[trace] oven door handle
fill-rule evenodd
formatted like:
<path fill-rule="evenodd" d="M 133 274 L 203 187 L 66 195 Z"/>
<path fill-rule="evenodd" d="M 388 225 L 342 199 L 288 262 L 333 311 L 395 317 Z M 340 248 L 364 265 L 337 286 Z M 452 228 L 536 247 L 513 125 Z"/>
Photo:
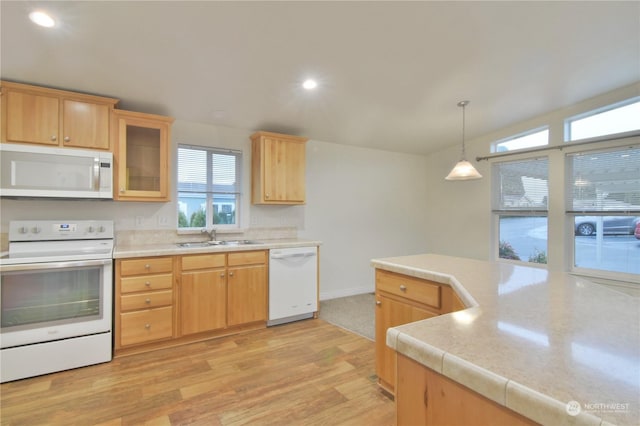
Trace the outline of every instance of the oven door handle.
<path fill-rule="evenodd" d="M 100 259 L 96 260 L 69 261 L 57 262 L 50 262 L 38 263 L 24 264 L 4 265 L 0 265 L 0 271 L 4 272 L 23 271 L 30 271 L 79 267 L 108 265 L 112 264 L 112 259 Z"/>

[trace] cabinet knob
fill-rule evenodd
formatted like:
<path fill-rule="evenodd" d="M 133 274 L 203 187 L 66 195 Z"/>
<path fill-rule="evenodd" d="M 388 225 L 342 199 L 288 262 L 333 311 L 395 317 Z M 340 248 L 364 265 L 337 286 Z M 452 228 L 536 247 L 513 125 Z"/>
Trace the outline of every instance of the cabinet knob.
<path fill-rule="evenodd" d="M 64 138 L 64 142 L 69 142 L 71 140 L 69 136 L 65 136 Z"/>
<path fill-rule="evenodd" d="M 151 302 L 150 298 L 147 298 L 145 301 L 146 304 L 150 304 Z"/>
<path fill-rule="evenodd" d="M 150 269 L 150 265 L 149 264 L 145 264 L 144 268 L 146 269 Z"/>
<path fill-rule="evenodd" d="M 222 278 L 224 278 L 225 274 L 223 273 L 221 273 L 220 276 Z"/>
<path fill-rule="evenodd" d="M 119 193 L 124 193 L 125 191 L 125 190 L 122 186 L 119 191 L 121 192 Z"/>
<path fill-rule="evenodd" d="M 376 301 L 376 305 L 379 306 L 382 304 L 381 301 L 377 300 L 379 301 Z"/>
<path fill-rule="evenodd" d="M 266 193 L 265 196 L 265 198 L 269 198 L 270 196 L 270 194 Z"/>
<path fill-rule="evenodd" d="M 407 289 L 405 285 L 400 285 L 400 287 L 399 287 L 401 291 L 406 292 Z"/>
<path fill-rule="evenodd" d="M 50 139 L 52 140 L 50 141 L 55 141 L 57 140 L 57 136 L 56 135 L 52 135 Z"/>
<path fill-rule="evenodd" d="M 148 281 L 146 281 L 145 284 L 145 286 L 150 287 L 151 283 Z"/>
<path fill-rule="evenodd" d="M 150 329 L 151 325 L 147 323 L 146 325 L 145 323 L 145 329 Z"/>
<path fill-rule="evenodd" d="M 235 273 L 231 272 L 230 271 L 229 276 L 233 276 L 234 274 Z"/>

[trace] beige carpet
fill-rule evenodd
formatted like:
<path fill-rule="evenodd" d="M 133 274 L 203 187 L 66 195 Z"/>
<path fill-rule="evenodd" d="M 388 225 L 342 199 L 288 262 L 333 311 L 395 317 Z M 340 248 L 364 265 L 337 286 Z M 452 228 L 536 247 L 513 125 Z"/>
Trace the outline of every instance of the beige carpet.
<path fill-rule="evenodd" d="M 373 293 L 367 293 L 358 295 L 321 301 L 319 317 L 324 320 L 339 327 L 346 329 L 367 338 L 371 340 L 375 340 L 375 298 Z"/>

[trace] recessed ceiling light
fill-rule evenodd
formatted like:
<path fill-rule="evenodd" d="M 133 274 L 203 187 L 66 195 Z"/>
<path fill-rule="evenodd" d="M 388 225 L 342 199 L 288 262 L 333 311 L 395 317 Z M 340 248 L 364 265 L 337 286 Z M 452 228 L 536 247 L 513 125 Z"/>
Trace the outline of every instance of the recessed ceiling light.
<path fill-rule="evenodd" d="M 316 81 L 312 79 L 308 79 L 303 82 L 303 88 L 310 90 L 315 89 L 317 86 L 318 85 Z"/>
<path fill-rule="evenodd" d="M 55 26 L 55 20 L 50 16 L 46 13 L 41 11 L 34 11 L 29 14 L 29 18 L 37 25 L 49 28 Z"/>

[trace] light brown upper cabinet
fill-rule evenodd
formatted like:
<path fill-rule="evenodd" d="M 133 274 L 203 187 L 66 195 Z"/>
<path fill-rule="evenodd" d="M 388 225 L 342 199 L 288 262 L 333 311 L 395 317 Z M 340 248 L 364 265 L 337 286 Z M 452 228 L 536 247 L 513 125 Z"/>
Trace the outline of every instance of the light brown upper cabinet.
<path fill-rule="evenodd" d="M 114 99 L 17 83 L 1 81 L 2 97 L 2 128 L 1 132 L 2 142 L 31 143 L 60 147 L 111 150 L 109 130 L 110 113 L 119 100 Z"/>
<path fill-rule="evenodd" d="M 173 118 L 150 114 L 120 110 L 113 110 L 111 123 L 115 149 L 114 154 L 115 169 L 114 176 L 114 199 L 118 200 L 139 201 L 157 201 L 164 202 L 169 201 L 169 156 L 170 130 Z"/>
<path fill-rule="evenodd" d="M 251 136 L 252 144 L 252 204 L 305 204 L 305 177 L 306 143 L 308 139 L 300 137 L 268 132 L 257 132 Z"/>

